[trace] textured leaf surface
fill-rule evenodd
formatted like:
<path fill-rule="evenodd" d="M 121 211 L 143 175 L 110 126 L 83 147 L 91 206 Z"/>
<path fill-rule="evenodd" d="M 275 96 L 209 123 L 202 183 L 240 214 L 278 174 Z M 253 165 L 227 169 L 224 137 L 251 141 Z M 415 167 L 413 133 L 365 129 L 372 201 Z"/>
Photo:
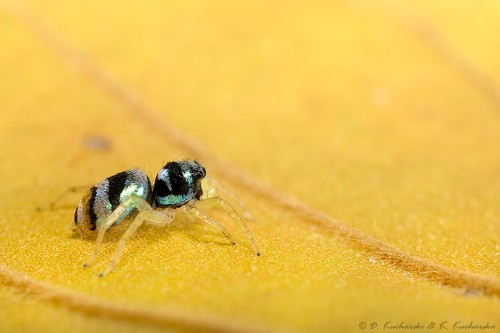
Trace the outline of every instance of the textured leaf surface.
<path fill-rule="evenodd" d="M 351 1 L 344 3 L 314 2 L 149 1 L 16 2 L 0 1 L 0 161 L 0 305 L 0 332 L 117 331 L 267 331 L 304 332 L 359 331 L 359 322 L 426 324 L 445 321 L 496 325 L 499 330 L 500 262 L 498 236 L 500 232 L 500 71 L 498 52 L 500 6 L 495 2 L 379 2 Z M 94 243 L 70 237 L 69 227 L 80 194 L 67 196 L 59 209 L 35 211 L 72 186 L 95 183 L 119 171 L 140 166 L 153 178 L 164 162 L 188 157 L 199 159 L 213 176 L 237 193 L 257 219 L 249 224 L 261 248 L 262 257 L 256 258 L 244 236 L 228 217 L 214 211 L 214 215 L 240 240 L 236 248 L 211 229 L 181 218 L 168 228 L 143 227 L 131 241 L 118 267 L 103 280 L 96 277 L 115 250 L 116 239 L 105 243 L 94 267 L 81 268 Z"/>

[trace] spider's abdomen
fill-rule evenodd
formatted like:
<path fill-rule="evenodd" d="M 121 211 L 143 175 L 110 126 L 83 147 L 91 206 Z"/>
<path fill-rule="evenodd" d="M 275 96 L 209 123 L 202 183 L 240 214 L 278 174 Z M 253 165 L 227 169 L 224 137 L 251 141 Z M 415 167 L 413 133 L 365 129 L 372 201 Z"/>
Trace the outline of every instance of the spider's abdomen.
<path fill-rule="evenodd" d="M 74 222 L 75 226 L 83 232 L 96 230 L 98 219 L 106 217 L 114 211 L 122 201 L 131 195 L 135 195 L 143 199 L 151 205 L 153 201 L 152 187 L 148 176 L 141 169 L 130 169 L 116 174 L 93 186 L 84 196 L 80 202 L 75 212 Z M 125 212 L 122 217 L 117 220 L 116 224 L 120 223 L 126 215 L 135 208 L 132 207 L 129 211 Z"/>
<path fill-rule="evenodd" d="M 161 169 L 156 178 L 153 191 L 154 203 L 155 207 L 178 207 L 184 204 L 194 198 L 199 199 L 202 194 L 201 181 L 206 175 L 205 169 L 197 161 L 191 160 L 182 160 L 184 161 L 169 162 Z"/>

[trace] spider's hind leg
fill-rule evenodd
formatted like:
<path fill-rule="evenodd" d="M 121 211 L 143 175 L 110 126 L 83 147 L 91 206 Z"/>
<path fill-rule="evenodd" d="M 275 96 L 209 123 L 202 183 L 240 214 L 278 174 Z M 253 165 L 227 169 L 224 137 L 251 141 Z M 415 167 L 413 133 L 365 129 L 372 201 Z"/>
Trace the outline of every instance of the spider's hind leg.
<path fill-rule="evenodd" d="M 83 266 L 88 267 L 92 263 L 96 256 L 102 244 L 103 239 L 106 232 L 116 221 L 120 220 L 130 213 L 136 207 L 140 212 L 136 218 L 142 213 L 146 211 L 152 211 L 152 207 L 143 199 L 135 195 L 131 195 L 121 202 L 119 206 L 109 215 L 107 217 L 98 219 L 96 223 L 98 230 L 98 234 L 95 246 L 93 251 Z"/>
<path fill-rule="evenodd" d="M 119 261 L 123 250 L 125 246 L 130 239 L 141 225 L 146 222 L 161 226 L 165 225 L 171 222 L 174 218 L 174 214 L 170 209 L 166 209 L 162 211 L 155 211 L 151 209 L 147 209 L 149 210 L 144 210 L 139 213 L 125 232 L 119 242 L 116 250 L 112 259 L 110 263 L 105 270 L 100 273 L 99 276 L 102 277 L 111 271 L 116 265 Z"/>
<path fill-rule="evenodd" d="M 82 192 L 92 187 L 93 186 L 84 185 L 82 186 L 73 186 L 67 189 L 59 195 L 48 204 L 44 206 L 37 206 L 35 210 L 40 211 L 51 210 L 57 208 L 66 208 L 64 207 L 56 207 L 57 204 L 64 198 L 70 194 L 75 193 Z"/>

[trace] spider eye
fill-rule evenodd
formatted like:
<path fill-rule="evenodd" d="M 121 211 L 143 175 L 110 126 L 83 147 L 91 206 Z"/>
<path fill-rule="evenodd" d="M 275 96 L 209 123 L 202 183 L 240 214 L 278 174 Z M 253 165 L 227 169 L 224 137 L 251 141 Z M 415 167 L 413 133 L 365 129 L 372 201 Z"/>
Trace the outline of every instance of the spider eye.
<path fill-rule="evenodd" d="M 194 161 L 193 169 L 194 173 L 200 180 L 204 178 L 206 175 L 206 170 L 198 161 Z"/>
<path fill-rule="evenodd" d="M 204 167 L 200 165 L 199 175 L 200 179 L 205 177 L 206 175 L 206 171 Z"/>

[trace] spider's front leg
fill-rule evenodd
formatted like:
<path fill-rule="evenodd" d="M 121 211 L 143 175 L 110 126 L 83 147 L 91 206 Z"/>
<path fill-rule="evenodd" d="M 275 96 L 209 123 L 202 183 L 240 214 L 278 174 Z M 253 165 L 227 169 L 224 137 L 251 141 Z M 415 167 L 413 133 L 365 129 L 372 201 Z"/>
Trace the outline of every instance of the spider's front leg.
<path fill-rule="evenodd" d="M 193 199 L 184 205 L 178 208 L 180 212 L 191 216 L 213 227 L 223 233 L 230 241 L 234 246 L 236 243 L 234 239 L 224 226 L 219 223 L 208 216 L 199 210 L 196 206 L 200 201 Z"/>
<path fill-rule="evenodd" d="M 260 256 L 260 252 L 251 232 L 246 224 L 242 218 L 238 214 L 234 208 L 226 201 L 220 197 L 213 197 L 200 201 L 199 200 L 200 205 L 206 206 L 206 204 L 219 206 L 221 208 L 226 211 L 237 224 L 242 228 L 250 242 L 257 256 Z"/>
<path fill-rule="evenodd" d="M 255 221 L 254 217 L 252 215 L 246 208 L 242 200 L 241 200 L 231 191 L 225 188 L 214 178 L 210 177 L 206 177 L 204 180 L 205 184 L 204 188 L 207 194 L 207 197 L 198 202 L 199 207 L 208 208 L 216 205 L 226 211 L 237 224 L 239 224 L 247 236 L 257 256 L 260 256 L 260 252 L 256 243 L 247 225 L 237 212 L 234 207 L 220 196 L 223 195 L 231 198 L 232 201 L 235 201 L 240 208 L 246 220 Z"/>
<path fill-rule="evenodd" d="M 208 201 L 206 200 L 211 198 L 220 197 L 229 198 L 230 202 L 235 202 L 239 207 L 242 213 L 242 216 L 247 220 L 254 222 L 256 220 L 247 208 L 243 201 L 233 192 L 224 187 L 216 178 L 206 176 L 203 181 L 204 183 L 204 190 L 206 193 L 206 197 L 201 201 L 206 201 L 208 202 L 204 203 L 204 207 L 207 207 L 210 203 L 217 204 L 215 201 Z"/>

